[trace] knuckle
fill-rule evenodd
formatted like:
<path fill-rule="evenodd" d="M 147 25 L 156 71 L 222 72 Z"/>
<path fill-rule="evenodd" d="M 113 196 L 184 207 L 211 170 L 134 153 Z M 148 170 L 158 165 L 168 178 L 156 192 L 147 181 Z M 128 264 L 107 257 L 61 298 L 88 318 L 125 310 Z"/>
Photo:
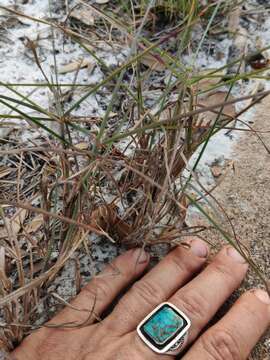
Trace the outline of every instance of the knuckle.
<path fill-rule="evenodd" d="M 191 261 L 187 261 L 190 259 L 183 260 L 183 257 L 179 255 L 179 251 L 181 251 L 178 249 L 174 251 L 178 251 L 172 254 L 171 259 L 172 263 L 176 266 L 180 273 L 189 273 L 193 272 L 194 268 L 194 267 Z"/>
<path fill-rule="evenodd" d="M 97 300 L 98 299 L 106 299 L 109 295 L 110 297 L 111 290 L 110 286 L 108 282 L 103 280 L 104 279 L 99 279 L 94 287 L 93 287 L 91 283 L 90 286 L 86 286 L 82 291 L 90 295 L 90 297 L 91 297 Z"/>
<path fill-rule="evenodd" d="M 222 276 L 225 281 L 235 283 L 236 279 L 235 273 L 232 271 L 231 267 L 230 267 L 221 261 L 214 261 L 213 264 L 213 270 L 220 276 Z"/>
<path fill-rule="evenodd" d="M 98 298 L 97 297 L 97 288 L 93 288 L 89 283 L 89 286 L 85 286 L 81 291 L 80 295 L 78 296 L 86 296 L 92 299 Z"/>
<path fill-rule="evenodd" d="M 180 273 L 187 275 L 187 276 L 192 274 L 202 266 L 206 259 L 202 258 L 199 258 L 193 255 L 192 252 L 180 246 L 178 246 L 169 254 L 169 258 L 172 263 L 176 266 Z"/>
<path fill-rule="evenodd" d="M 242 358 L 239 346 L 236 340 L 229 331 L 222 329 L 214 329 L 206 333 L 202 336 L 200 340 L 203 346 L 204 351 L 208 354 L 209 359 L 214 360 L 241 360 Z"/>
<path fill-rule="evenodd" d="M 194 291 L 194 292 L 183 293 L 180 297 L 181 305 L 185 311 L 189 314 L 194 318 L 195 318 L 198 323 L 204 323 L 206 315 L 208 312 L 209 305 L 207 300 L 205 299 L 203 295 L 198 292 Z"/>
<path fill-rule="evenodd" d="M 253 326 L 254 332 L 261 333 L 265 323 L 265 313 L 260 311 L 257 311 L 249 305 L 252 304 L 248 301 L 249 299 L 249 294 L 248 291 L 245 295 L 241 295 L 243 299 L 240 298 L 241 303 L 242 310 L 241 310 L 244 315 L 244 318 L 249 319 L 249 322 L 253 324 Z M 241 301 L 242 300 L 244 300 L 244 296 L 246 301 Z"/>
<path fill-rule="evenodd" d="M 146 304 L 148 304 L 152 306 L 153 304 L 157 303 L 166 298 L 161 286 L 157 286 L 153 283 L 150 282 L 146 280 L 140 280 L 133 285 L 132 290 L 133 295 L 137 296 L 138 297 L 143 300 Z"/>
<path fill-rule="evenodd" d="M 64 359 L 64 357 L 69 356 L 72 349 L 68 348 L 67 350 L 66 344 L 61 341 L 60 337 L 56 331 L 54 331 L 49 334 L 48 335 L 45 340 L 40 343 L 37 349 L 37 353 L 38 357 L 42 359 L 44 358 L 44 354 L 46 354 L 47 358 L 56 358 L 60 360 Z M 63 336 L 62 331 L 61 334 Z"/>
<path fill-rule="evenodd" d="M 110 296 L 111 290 L 112 290 L 110 285 L 108 281 L 101 280 L 98 282 L 97 289 L 97 293 L 100 298 L 105 299 Z"/>

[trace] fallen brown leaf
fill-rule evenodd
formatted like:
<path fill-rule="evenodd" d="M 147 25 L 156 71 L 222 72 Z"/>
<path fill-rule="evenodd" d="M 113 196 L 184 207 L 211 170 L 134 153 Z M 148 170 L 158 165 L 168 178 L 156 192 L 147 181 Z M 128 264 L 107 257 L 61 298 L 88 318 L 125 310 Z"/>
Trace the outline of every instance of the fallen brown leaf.
<path fill-rule="evenodd" d="M 157 60 L 154 56 L 148 53 L 141 58 L 140 62 L 144 65 L 152 69 L 152 70 L 159 71 L 163 71 L 167 68 L 166 67 L 162 62 Z"/>
<path fill-rule="evenodd" d="M 113 224 L 115 223 L 117 215 L 116 216 L 115 205 L 111 204 L 107 205 L 102 205 L 100 206 L 91 213 L 90 218 L 90 225 L 98 229 L 103 229 L 104 231 L 108 231 Z"/>
<path fill-rule="evenodd" d="M 10 223 L 13 235 L 17 235 L 21 229 L 21 227 L 25 220 L 28 213 L 29 212 L 25 209 L 20 209 L 14 214 L 10 221 Z"/>
<path fill-rule="evenodd" d="M 17 236 L 18 232 L 19 233 L 28 213 L 27 210 L 23 209 L 19 209 L 12 217 L 13 218 L 8 219 L 8 221 L 7 223 L 11 232 L 12 232 L 13 236 Z M 0 238 L 5 238 L 9 235 L 8 234 L 6 227 L 3 225 L 4 226 L 0 226 Z"/>
<path fill-rule="evenodd" d="M 94 227 L 99 230 L 101 229 L 107 232 L 111 231 L 112 229 L 122 238 L 128 235 L 131 231 L 131 226 L 120 218 L 117 213 L 117 208 L 113 203 L 108 205 L 101 205 L 91 213 L 90 218 L 90 225 Z"/>
<path fill-rule="evenodd" d="M 218 176 L 222 175 L 222 167 L 217 165 L 215 165 L 211 167 L 211 171 L 213 176 L 216 177 L 220 177 Z"/>
<path fill-rule="evenodd" d="M 197 91 L 206 91 L 216 86 L 222 79 L 225 75 L 225 70 L 217 71 L 214 69 L 208 69 L 204 71 L 202 71 L 196 76 L 202 77 L 204 77 L 200 80 L 194 85 Z M 217 91 L 216 89 L 213 91 Z"/>
<path fill-rule="evenodd" d="M 242 7 L 238 6 L 229 14 L 228 25 L 228 29 L 230 33 L 234 34 L 236 33 L 238 29 L 240 24 L 241 8 Z"/>
<path fill-rule="evenodd" d="M 95 22 L 95 20 L 94 13 L 88 8 L 81 8 L 77 9 L 74 9 L 71 14 L 70 16 L 75 19 L 78 20 L 88 26 L 93 26 Z"/>
<path fill-rule="evenodd" d="M 60 67 L 58 71 L 60 75 L 61 74 L 65 74 L 71 72 L 73 72 L 79 69 L 86 68 L 84 67 L 89 67 L 90 69 L 94 68 L 95 64 L 92 63 L 88 60 L 85 59 L 81 60 L 76 60 Z"/>
<path fill-rule="evenodd" d="M 95 3 L 98 4 L 105 4 L 109 2 L 111 0 L 95 0 Z"/>
<path fill-rule="evenodd" d="M 34 233 L 41 227 L 44 222 L 44 218 L 42 214 L 39 214 L 31 220 L 25 227 L 26 232 L 30 234 L 30 233 Z"/>
<path fill-rule="evenodd" d="M 85 142 L 80 142 L 82 143 L 78 143 L 74 145 L 74 147 L 80 150 L 87 150 L 89 146 L 89 143 Z"/>
<path fill-rule="evenodd" d="M 226 92 L 219 91 L 198 99 L 197 107 L 200 108 L 208 107 L 213 106 L 216 104 L 224 102 L 233 100 L 234 99 L 230 94 L 228 97 Z M 215 108 L 215 112 L 209 111 L 200 114 L 197 123 L 199 123 L 203 126 L 210 126 L 217 117 L 219 112 L 222 108 Z M 227 106 L 225 103 L 222 109 L 222 114 L 220 118 L 220 120 L 229 117 L 233 118 L 236 114 L 235 105 L 233 104 L 228 104 Z"/>

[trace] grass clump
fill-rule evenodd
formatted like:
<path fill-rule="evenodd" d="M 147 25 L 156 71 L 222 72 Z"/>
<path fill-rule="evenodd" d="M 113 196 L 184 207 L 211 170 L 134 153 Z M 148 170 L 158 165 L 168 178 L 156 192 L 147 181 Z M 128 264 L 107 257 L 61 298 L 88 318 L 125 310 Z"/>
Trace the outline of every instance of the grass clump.
<path fill-rule="evenodd" d="M 147 2 L 142 0 L 124 4 L 120 1 L 97 7 L 80 0 L 80 6 L 62 9 L 64 21 L 34 17 L 13 8 L 4 9 L 14 16 L 41 23 L 49 28 L 54 72 L 50 75 L 44 69 L 39 50 L 39 39 L 28 41 L 28 50 L 44 81 L 37 83 L 1 83 L 7 94 L 0 94 L 0 103 L 5 110 L 0 117 L 10 122 L 19 121 L 31 131 L 38 131 L 40 135 L 38 143 L 31 140 L 23 143 L 4 140 L 0 155 L 6 159 L 2 171 L 0 207 L 2 221 L 1 234 L 1 254 L 5 266 L 1 268 L 0 305 L 5 322 L 1 336 L 6 347 L 10 349 L 32 330 L 38 307 L 45 302 L 44 293 L 68 260 L 80 251 L 90 255 L 89 235 L 93 233 L 115 245 L 124 247 L 149 246 L 165 243 L 173 247 L 191 234 L 203 234 L 204 226 L 188 227 L 185 221 L 188 206 L 190 202 L 208 217 L 210 226 L 217 228 L 224 238 L 245 254 L 245 249 L 227 234 L 201 206 L 198 200 L 206 197 L 207 192 L 198 181 L 191 185 L 191 179 L 197 179 L 196 168 L 212 136 L 224 128 L 232 129 L 235 120 L 239 116 L 233 105 L 243 99 L 232 98 L 232 91 L 237 80 L 257 75 L 237 72 L 234 76 L 226 77 L 227 64 L 220 69 L 203 71 L 196 66 L 203 44 L 216 20 L 227 8 L 226 2 L 203 2 L 192 0 Z M 61 40 L 81 49 L 82 58 L 61 69 L 57 56 Z M 80 74 L 83 69 L 101 74 L 99 80 L 93 83 L 80 81 Z M 35 100 L 34 94 L 42 88 L 48 91 L 51 103 L 45 107 Z M 85 104 L 97 99 L 103 110 L 95 114 Z M 192 168 L 188 167 L 188 176 L 182 175 L 195 151 L 199 151 L 197 161 Z M 268 92 L 246 97 L 253 100 L 241 113 L 268 94 Z M 193 45 L 194 28 L 199 24 L 202 30 L 201 37 Z M 60 74 L 71 70 L 72 81 L 62 82 Z M 118 62 L 107 61 L 104 53 L 111 53 L 118 58 Z M 164 14 L 167 18 L 167 24 L 153 21 Z M 235 63 L 239 65 L 244 59 L 238 59 Z M 189 62 L 183 60 L 189 55 Z"/>

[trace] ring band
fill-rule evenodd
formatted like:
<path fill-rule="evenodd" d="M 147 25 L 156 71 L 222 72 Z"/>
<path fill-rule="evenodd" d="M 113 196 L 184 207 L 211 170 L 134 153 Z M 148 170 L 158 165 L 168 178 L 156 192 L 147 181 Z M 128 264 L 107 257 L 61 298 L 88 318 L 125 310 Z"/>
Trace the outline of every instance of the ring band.
<path fill-rule="evenodd" d="M 137 327 L 137 333 L 142 340 L 150 349 L 159 354 L 174 355 L 179 354 L 187 342 L 188 336 L 188 331 L 191 325 L 190 319 L 180 310 L 174 305 L 168 302 L 164 302 L 158 306 L 143 319 Z"/>
<path fill-rule="evenodd" d="M 187 343 L 188 335 L 188 331 L 170 348 L 165 354 L 168 355 L 172 355 L 174 356 L 179 354 L 182 350 L 186 344 Z"/>

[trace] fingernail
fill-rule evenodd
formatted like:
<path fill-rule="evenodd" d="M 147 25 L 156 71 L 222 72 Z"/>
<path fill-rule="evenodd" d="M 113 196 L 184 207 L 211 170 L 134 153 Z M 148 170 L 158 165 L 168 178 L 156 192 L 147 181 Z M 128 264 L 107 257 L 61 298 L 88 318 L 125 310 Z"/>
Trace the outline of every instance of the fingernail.
<path fill-rule="evenodd" d="M 254 291 L 254 294 L 259 300 L 268 305 L 270 305 L 270 298 L 267 292 L 260 289 L 258 289 Z"/>
<path fill-rule="evenodd" d="M 229 255 L 234 261 L 238 263 L 245 264 L 246 262 L 244 258 L 242 256 L 236 249 L 232 247 L 228 247 L 227 250 L 228 257 Z"/>
<path fill-rule="evenodd" d="M 136 248 L 138 249 L 134 249 L 133 256 L 136 262 L 140 264 L 142 264 L 148 262 L 149 256 L 149 254 L 145 252 L 142 248 Z"/>
<path fill-rule="evenodd" d="M 199 239 L 195 239 L 190 241 L 190 248 L 194 255 L 195 255 L 202 258 L 206 258 L 208 254 L 208 247 L 204 241 Z"/>

